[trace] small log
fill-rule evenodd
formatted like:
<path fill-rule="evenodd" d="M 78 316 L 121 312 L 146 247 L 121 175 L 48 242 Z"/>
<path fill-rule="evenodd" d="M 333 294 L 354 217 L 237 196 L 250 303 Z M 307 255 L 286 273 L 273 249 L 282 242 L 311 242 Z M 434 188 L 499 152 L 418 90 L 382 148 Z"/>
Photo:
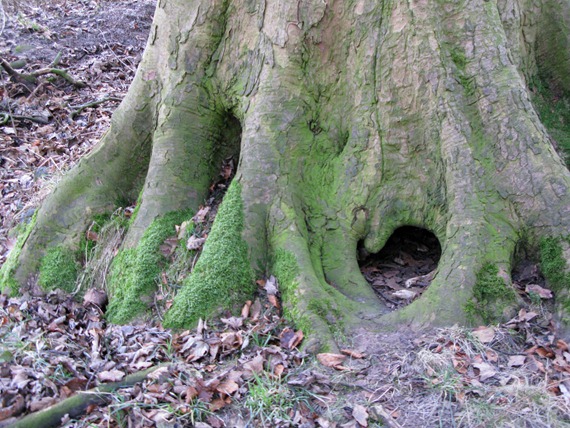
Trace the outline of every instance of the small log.
<path fill-rule="evenodd" d="M 142 382 L 150 374 L 160 368 L 167 364 L 161 364 L 150 368 L 146 370 L 132 374 L 126 377 L 122 381 L 103 385 L 86 391 L 82 391 L 48 408 L 28 415 L 16 421 L 10 422 L 0 423 L 0 428 L 47 428 L 60 426 L 62 418 L 67 415 L 72 418 L 76 418 L 82 415 L 90 405 L 101 405 L 105 404 L 110 400 L 109 393 L 113 392 L 119 389 L 133 386 L 137 383 Z"/>

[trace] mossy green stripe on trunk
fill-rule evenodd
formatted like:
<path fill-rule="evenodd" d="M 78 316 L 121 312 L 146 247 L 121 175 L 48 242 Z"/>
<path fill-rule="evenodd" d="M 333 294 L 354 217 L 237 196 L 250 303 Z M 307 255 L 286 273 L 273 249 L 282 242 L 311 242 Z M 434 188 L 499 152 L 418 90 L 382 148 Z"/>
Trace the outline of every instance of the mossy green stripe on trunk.
<path fill-rule="evenodd" d="M 244 224 L 243 207 L 240 184 L 233 182 L 230 186 L 221 205 L 201 255 L 192 273 L 185 282 L 183 287 L 175 297 L 173 306 L 166 315 L 164 321 L 164 326 L 178 328 L 189 327 L 201 318 L 208 317 L 218 310 L 230 308 L 234 305 L 244 304 L 246 298 L 251 297 L 254 290 L 254 278 L 248 255 L 247 245 L 242 236 Z"/>

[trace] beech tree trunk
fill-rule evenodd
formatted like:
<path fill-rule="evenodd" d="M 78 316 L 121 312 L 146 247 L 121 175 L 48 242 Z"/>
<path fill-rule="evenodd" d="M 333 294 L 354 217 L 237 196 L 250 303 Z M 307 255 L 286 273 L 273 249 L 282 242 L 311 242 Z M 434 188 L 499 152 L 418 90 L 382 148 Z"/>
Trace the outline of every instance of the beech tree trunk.
<path fill-rule="evenodd" d="M 75 249 L 95 214 L 113 211 L 122 200 L 139 200 L 109 282 L 111 320 L 122 322 L 144 311 L 153 286 L 137 286 L 128 275 L 146 276 L 141 247 L 157 252 L 162 239 L 152 229 L 160 219 L 171 227 L 198 210 L 224 157 L 239 154 L 239 166 L 199 261 L 177 295 L 164 321 L 167 326 L 184 327 L 251 294 L 254 278 L 271 273 L 277 275 L 286 313 L 316 342 L 332 344 L 332 330 L 375 329 L 399 325 L 464 324 L 481 309 L 501 316 L 518 303 L 511 285 L 511 269 L 522 249 L 542 261 L 542 268 L 556 294 L 558 321 L 567 329 L 570 315 L 570 174 L 532 104 L 530 88 L 545 80 L 562 95 L 570 91 L 570 3 L 566 0 L 296 0 L 159 0 L 145 55 L 126 98 L 113 116 L 112 126 L 96 149 L 68 174 L 42 206 L 2 272 L 3 285 L 17 291 L 40 269 L 42 258 L 58 247 L 55 264 L 64 262 L 66 249 Z M 433 282 L 422 297 L 403 309 L 390 314 L 360 273 L 357 257 L 359 241 L 371 253 L 379 252 L 395 229 L 406 224 L 432 230 L 442 245 L 442 255 Z"/>

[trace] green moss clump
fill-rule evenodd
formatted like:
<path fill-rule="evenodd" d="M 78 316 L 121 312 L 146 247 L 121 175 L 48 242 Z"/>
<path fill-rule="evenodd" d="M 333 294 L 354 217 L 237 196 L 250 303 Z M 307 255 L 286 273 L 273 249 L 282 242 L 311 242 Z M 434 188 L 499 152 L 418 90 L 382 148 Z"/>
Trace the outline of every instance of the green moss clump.
<path fill-rule="evenodd" d="M 570 272 L 564 257 L 560 239 L 549 237 L 541 240 L 540 247 L 541 270 L 550 286 L 557 294 L 556 299 L 563 312 L 560 314 L 563 322 L 570 325 L 570 296 L 567 295 L 570 288 Z M 564 238 L 564 240 L 570 242 L 570 237 Z"/>
<path fill-rule="evenodd" d="M 540 247 L 541 270 L 552 289 L 556 292 L 570 287 L 570 275 L 567 271 L 566 261 L 565 261 L 559 239 L 549 237 L 541 240 Z"/>
<path fill-rule="evenodd" d="M 59 288 L 68 292 L 74 291 L 79 270 L 75 252 L 61 245 L 48 249 L 40 264 L 38 283 L 41 287 L 47 290 L 51 290 Z"/>
<path fill-rule="evenodd" d="M 148 301 L 150 296 L 156 289 L 157 279 L 167 261 L 159 249 L 165 240 L 175 234 L 175 226 L 190 218 L 193 214 L 189 211 L 175 211 L 154 220 L 143 235 L 137 247 L 120 251 L 113 261 L 109 281 L 110 304 L 107 310 L 107 318 L 114 323 L 125 323 L 131 320 L 148 309 Z"/>
<path fill-rule="evenodd" d="M 475 319 L 480 318 L 486 323 L 491 323 L 499 321 L 504 310 L 515 301 L 515 294 L 513 290 L 508 287 L 500 276 L 497 266 L 490 264 L 485 264 L 477 274 L 477 281 L 473 289 L 473 296 L 467 303 L 464 309 L 468 317 L 471 321 L 475 321 Z"/>
<path fill-rule="evenodd" d="M 547 129 L 549 134 L 558 144 L 562 150 L 567 167 L 570 167 L 570 95 L 564 92 L 555 93 L 545 82 L 546 78 L 542 81 L 538 81 L 534 83 L 532 101 L 540 117 L 541 121 Z"/>
<path fill-rule="evenodd" d="M 229 188 L 220 207 L 210 234 L 205 244 L 201 255 L 191 275 L 186 279 L 182 288 L 176 296 L 173 305 L 166 315 L 163 324 L 168 327 L 177 328 L 189 327 L 202 318 L 210 316 L 218 310 L 224 308 L 229 308 L 237 304 L 241 304 L 252 295 L 255 289 L 253 272 L 249 261 L 247 245 L 242 236 L 244 224 L 243 204 L 241 196 L 241 186 L 234 181 Z"/>
<path fill-rule="evenodd" d="M 36 215 L 35 213 L 19 234 L 15 245 L 8 257 L 0 269 L 0 292 L 13 296 L 18 294 L 19 290 L 19 285 L 14 277 L 14 273 L 17 267 L 19 256 L 24 244 L 32 230 L 36 222 Z"/>

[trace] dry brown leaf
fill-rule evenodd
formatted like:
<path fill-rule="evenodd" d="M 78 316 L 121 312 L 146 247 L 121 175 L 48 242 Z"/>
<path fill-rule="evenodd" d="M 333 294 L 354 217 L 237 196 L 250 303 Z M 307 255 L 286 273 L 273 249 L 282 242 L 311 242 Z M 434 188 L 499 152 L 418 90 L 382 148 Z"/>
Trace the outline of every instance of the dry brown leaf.
<path fill-rule="evenodd" d="M 220 319 L 223 323 L 232 328 L 237 330 L 238 329 L 243 326 L 243 318 L 239 317 L 232 317 L 228 318 L 222 318 Z"/>
<path fill-rule="evenodd" d="M 244 374 L 245 378 L 249 378 L 253 376 L 253 374 L 260 374 L 263 370 L 264 358 L 262 355 L 258 355 L 251 360 L 243 364 Z"/>
<path fill-rule="evenodd" d="M 125 373 L 123 371 L 117 370 L 111 370 L 109 371 L 103 371 L 97 374 L 97 378 L 102 382 L 117 382 L 121 380 L 125 377 Z"/>
<path fill-rule="evenodd" d="M 255 299 L 255 300 L 251 307 L 250 312 L 251 319 L 255 321 L 259 319 L 261 313 L 262 307 L 260 302 L 259 299 Z"/>
<path fill-rule="evenodd" d="M 331 367 L 335 368 L 338 366 L 340 366 L 343 361 L 347 358 L 345 355 L 330 353 L 319 353 L 321 354 L 317 354 L 317 360 L 323 365 L 327 367 Z"/>
<path fill-rule="evenodd" d="M 508 364 L 509 367 L 519 367 L 525 364 L 526 356 L 522 355 L 514 355 L 509 357 Z"/>
<path fill-rule="evenodd" d="M 479 380 L 482 382 L 486 380 L 495 376 L 497 372 L 496 371 L 494 367 L 489 364 L 483 362 L 481 363 L 477 363 L 473 364 L 473 367 L 479 370 Z"/>
<path fill-rule="evenodd" d="M 356 351 L 349 349 L 343 349 L 342 348 L 341 353 L 355 359 L 362 359 L 366 357 L 366 354 Z"/>
<path fill-rule="evenodd" d="M 242 318 L 247 319 L 249 315 L 251 304 L 252 306 L 252 301 L 248 300 L 243 307 L 241 311 L 241 314 Z"/>
<path fill-rule="evenodd" d="M 537 295 L 542 299 L 551 299 L 553 296 L 552 291 L 548 289 L 546 289 L 536 284 L 528 284 L 525 289 L 526 293 L 533 293 Z"/>
<path fill-rule="evenodd" d="M 226 399 L 218 398 L 213 400 L 210 404 L 209 409 L 211 412 L 215 412 L 221 409 L 227 405 L 231 403 L 231 399 L 227 398 Z"/>
<path fill-rule="evenodd" d="M 276 295 L 268 295 L 267 297 L 272 306 L 278 309 L 279 309 L 279 302 Z"/>
<path fill-rule="evenodd" d="M 480 342 L 484 344 L 489 343 L 492 341 L 495 335 L 495 329 L 492 327 L 479 327 L 472 332 L 472 333 Z"/>
<path fill-rule="evenodd" d="M 357 404 L 355 404 L 353 408 L 352 414 L 353 418 L 357 421 L 359 425 L 366 427 L 368 426 L 368 419 L 369 415 L 364 406 Z"/>
<path fill-rule="evenodd" d="M 273 276 L 269 276 L 271 277 L 265 281 L 264 288 L 268 295 L 268 296 L 277 295 L 278 291 L 277 283 L 277 279 Z"/>
<path fill-rule="evenodd" d="M 188 238 L 186 245 L 187 250 L 197 250 L 201 248 L 204 244 L 206 240 L 206 238 L 200 238 L 193 235 Z"/>
<path fill-rule="evenodd" d="M 196 224 L 203 223 L 211 208 L 210 206 L 206 206 L 199 209 L 199 210 L 196 214 L 192 219 L 192 221 Z"/>
<path fill-rule="evenodd" d="M 159 381 L 165 378 L 169 375 L 169 367 L 165 366 L 161 367 L 160 367 L 151 373 L 146 376 L 150 379 L 154 380 Z"/>
<path fill-rule="evenodd" d="M 107 301 L 107 296 L 106 291 L 94 288 L 90 288 L 85 294 L 83 301 L 84 305 L 92 304 L 102 308 L 106 305 Z"/>
<path fill-rule="evenodd" d="M 7 419 L 11 417 L 16 416 L 25 410 L 25 401 L 22 395 L 18 395 L 14 398 L 14 402 L 10 405 L 6 407 L 0 407 L 0 421 Z"/>
<path fill-rule="evenodd" d="M 293 349 L 297 347 L 302 341 L 304 336 L 301 330 L 295 331 L 287 327 L 281 332 L 280 336 L 280 343 L 281 347 L 288 349 Z"/>
<path fill-rule="evenodd" d="M 220 394 L 224 394 L 229 396 L 234 394 L 239 388 L 239 385 L 234 380 L 228 379 L 220 383 L 216 389 L 216 391 L 220 393 Z"/>
<path fill-rule="evenodd" d="M 199 394 L 197 389 L 193 386 L 189 386 L 186 390 L 185 395 L 185 402 L 188 404 L 190 404 Z"/>
<path fill-rule="evenodd" d="M 186 359 L 187 362 L 193 362 L 198 360 L 207 354 L 209 350 L 209 345 L 203 341 L 199 340 L 194 345 L 190 354 Z"/>

